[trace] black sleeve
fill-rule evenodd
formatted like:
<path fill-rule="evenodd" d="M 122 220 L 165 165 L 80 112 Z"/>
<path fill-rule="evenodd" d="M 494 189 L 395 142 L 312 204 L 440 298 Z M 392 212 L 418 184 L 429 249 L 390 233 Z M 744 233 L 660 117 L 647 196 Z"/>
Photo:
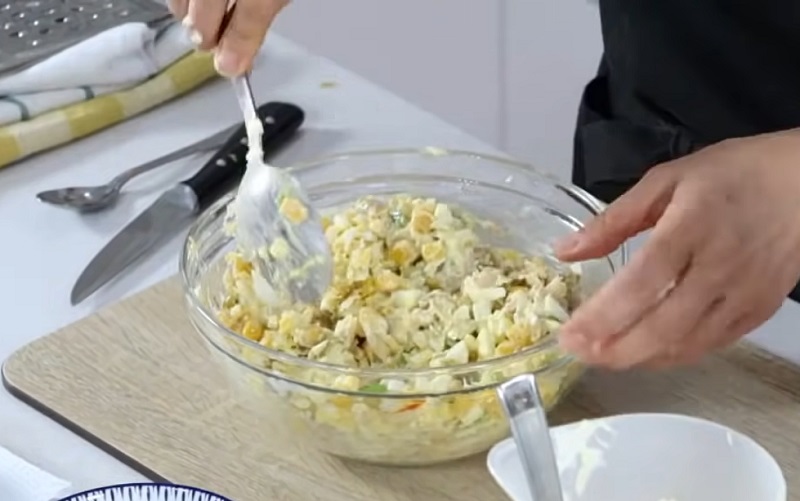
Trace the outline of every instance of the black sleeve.
<path fill-rule="evenodd" d="M 669 124 L 661 120 L 658 127 L 643 118 L 642 110 L 612 109 L 605 64 L 601 64 L 597 76 L 586 86 L 580 103 L 574 139 L 572 182 L 606 203 L 611 203 L 635 185 L 652 166 L 686 155 L 702 147 L 700 143 L 691 139 L 686 131 L 677 124 Z M 800 282 L 787 296 L 800 304 Z M 631 120 L 626 116 L 637 116 L 638 120 Z"/>

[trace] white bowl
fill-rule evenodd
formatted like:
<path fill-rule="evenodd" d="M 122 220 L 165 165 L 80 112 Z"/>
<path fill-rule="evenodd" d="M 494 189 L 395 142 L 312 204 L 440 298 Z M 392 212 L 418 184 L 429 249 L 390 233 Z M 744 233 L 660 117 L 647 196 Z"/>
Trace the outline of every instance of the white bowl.
<path fill-rule="evenodd" d="M 133 483 L 108 486 L 79 493 L 63 499 L 60 501 L 231 501 L 226 498 L 201 489 L 173 484 L 149 483 Z"/>
<path fill-rule="evenodd" d="M 666 414 L 629 414 L 591 420 L 551 428 L 565 501 L 787 501 L 786 484 L 780 468 L 774 458 L 762 447 L 749 437 L 722 425 L 689 416 Z M 507 439 L 497 444 L 490 450 L 487 461 L 489 472 L 513 501 L 532 501 L 513 439 Z"/>

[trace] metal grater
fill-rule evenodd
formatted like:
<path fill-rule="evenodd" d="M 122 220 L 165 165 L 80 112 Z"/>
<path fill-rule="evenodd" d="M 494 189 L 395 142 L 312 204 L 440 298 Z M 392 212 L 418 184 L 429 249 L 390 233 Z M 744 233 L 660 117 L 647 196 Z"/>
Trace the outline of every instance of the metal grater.
<path fill-rule="evenodd" d="M 0 76 L 12 70 L 17 71 L 36 63 L 68 47 L 91 37 L 103 31 L 128 22 L 141 22 L 156 25 L 170 20 L 170 14 L 164 3 L 154 0 L 0 0 Z"/>

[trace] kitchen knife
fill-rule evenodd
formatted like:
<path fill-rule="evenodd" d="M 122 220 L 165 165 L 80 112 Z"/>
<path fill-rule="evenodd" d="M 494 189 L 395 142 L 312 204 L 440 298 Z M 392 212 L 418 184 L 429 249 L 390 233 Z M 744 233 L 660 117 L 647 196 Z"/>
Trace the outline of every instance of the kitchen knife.
<path fill-rule="evenodd" d="M 212 158 L 192 177 L 181 182 L 161 195 L 155 202 L 120 231 L 89 263 L 76 282 L 71 293 L 71 304 L 77 305 L 156 247 L 176 234 L 194 217 L 234 187 L 241 179 L 246 168 L 247 136 L 244 123 L 238 130 Z M 265 156 L 274 152 L 288 141 L 298 129 L 304 120 L 304 112 L 294 104 L 271 102 L 258 107 L 257 113 L 263 124 L 262 146 Z"/>

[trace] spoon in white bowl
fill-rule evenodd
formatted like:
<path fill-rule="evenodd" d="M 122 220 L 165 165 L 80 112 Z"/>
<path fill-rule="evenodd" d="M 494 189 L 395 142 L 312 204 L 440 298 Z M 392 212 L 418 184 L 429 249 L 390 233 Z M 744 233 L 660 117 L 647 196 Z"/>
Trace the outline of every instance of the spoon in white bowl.
<path fill-rule="evenodd" d="M 531 374 L 525 374 L 509 380 L 498 387 L 497 393 L 507 416 L 533 501 L 563 501 L 562 489 L 556 460 L 544 406 L 541 400 L 535 376 Z"/>
<path fill-rule="evenodd" d="M 249 144 L 246 170 L 241 182 L 234 207 L 236 226 L 235 234 L 237 249 L 255 264 L 256 269 L 265 280 L 271 296 L 268 300 L 271 304 L 297 301 L 311 303 L 318 301 L 330 284 L 332 273 L 332 256 L 322 225 L 321 218 L 297 179 L 288 172 L 264 163 L 261 148 L 262 126 L 256 115 L 256 109 L 248 74 L 231 79 L 244 116 Z"/>

